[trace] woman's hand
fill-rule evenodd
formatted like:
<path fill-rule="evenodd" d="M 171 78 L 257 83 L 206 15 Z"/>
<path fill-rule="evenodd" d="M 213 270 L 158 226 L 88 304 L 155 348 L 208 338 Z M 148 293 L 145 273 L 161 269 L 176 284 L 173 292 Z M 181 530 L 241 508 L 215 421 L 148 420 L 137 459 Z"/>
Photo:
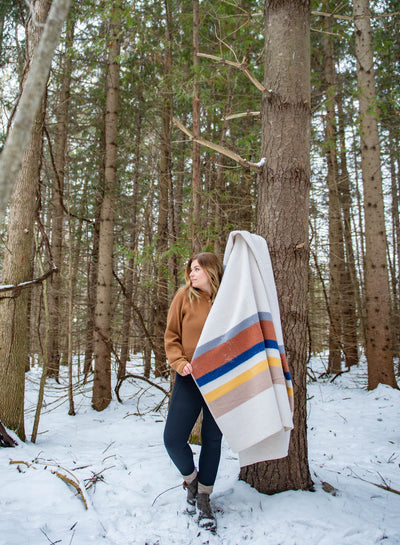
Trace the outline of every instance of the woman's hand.
<path fill-rule="evenodd" d="M 192 373 L 192 365 L 189 363 L 187 363 L 183 369 L 181 373 L 181 376 L 186 376 Z"/>

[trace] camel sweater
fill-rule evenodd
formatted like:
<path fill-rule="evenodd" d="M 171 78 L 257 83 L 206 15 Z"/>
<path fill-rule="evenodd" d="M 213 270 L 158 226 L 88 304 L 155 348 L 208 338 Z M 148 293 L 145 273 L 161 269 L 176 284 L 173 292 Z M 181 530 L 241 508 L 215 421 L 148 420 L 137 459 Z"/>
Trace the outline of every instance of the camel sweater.
<path fill-rule="evenodd" d="M 176 294 L 172 302 L 168 313 L 167 324 L 164 338 L 166 354 L 170 365 L 174 369 L 179 373 L 181 373 L 186 364 L 191 361 L 192 357 L 197 345 L 203 327 L 212 305 L 209 295 L 205 292 L 199 291 L 200 299 L 190 302 L 186 289 L 182 288 Z"/>

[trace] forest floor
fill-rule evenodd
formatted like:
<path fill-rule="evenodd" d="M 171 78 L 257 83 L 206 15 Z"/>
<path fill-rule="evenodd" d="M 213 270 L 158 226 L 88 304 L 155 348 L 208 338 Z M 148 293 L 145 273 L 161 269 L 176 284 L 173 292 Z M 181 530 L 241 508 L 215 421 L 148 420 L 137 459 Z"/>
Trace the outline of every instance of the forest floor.
<path fill-rule="evenodd" d="M 162 437 L 167 408 L 165 403 L 159 408 L 163 393 L 143 382 L 125 382 L 121 389 L 122 405 L 115 398 L 105 411 L 98 413 L 91 409 L 90 385 L 77 385 L 74 392 L 76 416 L 69 416 L 65 373 L 60 384 L 48 382 L 37 442 L 19 443 L 16 448 L 0 449 L 0 545 L 44 545 L 49 543 L 67 545 L 165 545 L 176 544 L 345 545 L 400 544 L 400 392 L 382 385 L 370 393 L 366 389 L 366 367 L 362 365 L 330 382 L 326 378 L 308 383 L 308 432 L 310 469 L 315 486 L 315 492 L 290 491 L 270 496 L 262 495 L 245 483 L 238 480 L 239 466 L 237 457 L 224 441 L 221 463 L 212 500 L 217 511 L 218 527 L 216 535 L 198 528 L 195 519 L 184 513 L 185 497 L 180 478 L 165 452 Z M 30 438 L 41 371 L 37 368 L 28 373 L 26 395 L 26 431 Z M 317 376 L 323 371 L 324 359 L 313 359 L 312 372 Z M 200 448 L 193 446 L 196 457 Z"/>

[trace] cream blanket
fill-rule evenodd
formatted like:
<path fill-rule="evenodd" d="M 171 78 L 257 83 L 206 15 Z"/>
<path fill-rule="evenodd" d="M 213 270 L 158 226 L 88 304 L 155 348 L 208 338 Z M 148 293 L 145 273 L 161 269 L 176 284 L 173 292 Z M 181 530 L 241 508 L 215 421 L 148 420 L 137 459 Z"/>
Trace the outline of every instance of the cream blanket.
<path fill-rule="evenodd" d="M 243 231 L 234 231 L 229 236 L 224 257 L 224 274 L 220 288 L 204 327 L 192 360 L 194 378 L 216 421 L 232 450 L 238 452 L 241 467 L 265 460 L 281 458 L 288 454 L 290 431 L 293 427 L 292 415 L 293 407 L 293 390 L 284 350 L 278 302 L 270 257 L 266 242 L 262 237 Z"/>

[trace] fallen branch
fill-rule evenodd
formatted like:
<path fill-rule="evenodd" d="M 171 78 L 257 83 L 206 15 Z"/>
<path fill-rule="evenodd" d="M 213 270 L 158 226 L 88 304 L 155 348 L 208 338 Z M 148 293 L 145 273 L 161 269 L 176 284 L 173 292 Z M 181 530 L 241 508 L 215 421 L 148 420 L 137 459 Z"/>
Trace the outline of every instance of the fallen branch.
<path fill-rule="evenodd" d="M 79 494 L 84 504 L 86 510 L 88 510 L 88 505 L 82 489 L 79 484 L 79 483 L 58 471 L 55 470 L 51 472 L 59 477 L 62 480 L 66 483 L 71 485 L 72 486 L 77 490 L 77 494 Z"/>
<path fill-rule="evenodd" d="M 170 393 L 161 386 L 153 382 L 149 379 L 148 378 L 141 375 L 132 374 L 128 374 L 123 377 L 119 379 L 118 380 L 116 385 L 115 390 L 116 395 L 119 402 L 122 403 L 119 393 L 120 387 L 121 389 L 122 384 L 126 379 L 131 378 L 146 381 L 147 383 L 163 392 L 165 395 L 169 397 Z"/>
<path fill-rule="evenodd" d="M 164 494 L 168 492 L 177 488 L 183 487 L 182 486 L 182 484 L 180 484 L 169 488 L 163 491 L 159 494 L 157 495 L 153 501 L 152 506 L 153 507 L 158 499 L 160 497 Z"/>
<path fill-rule="evenodd" d="M 29 462 L 22 460 L 10 460 L 9 464 L 12 465 L 18 464 L 17 465 L 23 464 L 30 468 L 36 469 L 38 465 L 42 466 L 46 469 L 50 468 L 50 472 L 55 475 L 68 484 L 74 487 L 81 498 L 84 504 L 86 510 L 88 510 L 88 504 L 85 497 L 84 492 L 84 487 L 81 486 L 78 479 L 72 472 L 65 468 L 59 465 L 46 462 L 41 462 L 36 460 Z M 58 471 L 61 470 L 66 473 Z M 22 470 L 18 467 L 19 471 Z M 56 469 L 51 469 L 52 468 L 58 468 Z"/>
<path fill-rule="evenodd" d="M 173 118 L 173 123 L 185 134 L 193 141 L 205 146 L 225 156 L 230 158 L 238 163 L 242 166 L 246 168 L 254 168 L 258 169 L 263 166 L 264 163 L 263 158 L 259 163 L 255 163 L 248 161 L 237 154 L 219 145 L 206 140 L 201 137 L 197 137 L 188 129 L 183 125 L 175 118 Z"/>
<path fill-rule="evenodd" d="M 395 494 L 400 495 L 400 491 L 393 488 L 389 485 L 388 485 L 383 477 L 378 473 L 378 474 L 382 480 L 383 484 L 376 483 L 363 478 L 355 474 L 353 470 L 350 471 L 353 475 L 353 477 L 372 485 Z"/>

